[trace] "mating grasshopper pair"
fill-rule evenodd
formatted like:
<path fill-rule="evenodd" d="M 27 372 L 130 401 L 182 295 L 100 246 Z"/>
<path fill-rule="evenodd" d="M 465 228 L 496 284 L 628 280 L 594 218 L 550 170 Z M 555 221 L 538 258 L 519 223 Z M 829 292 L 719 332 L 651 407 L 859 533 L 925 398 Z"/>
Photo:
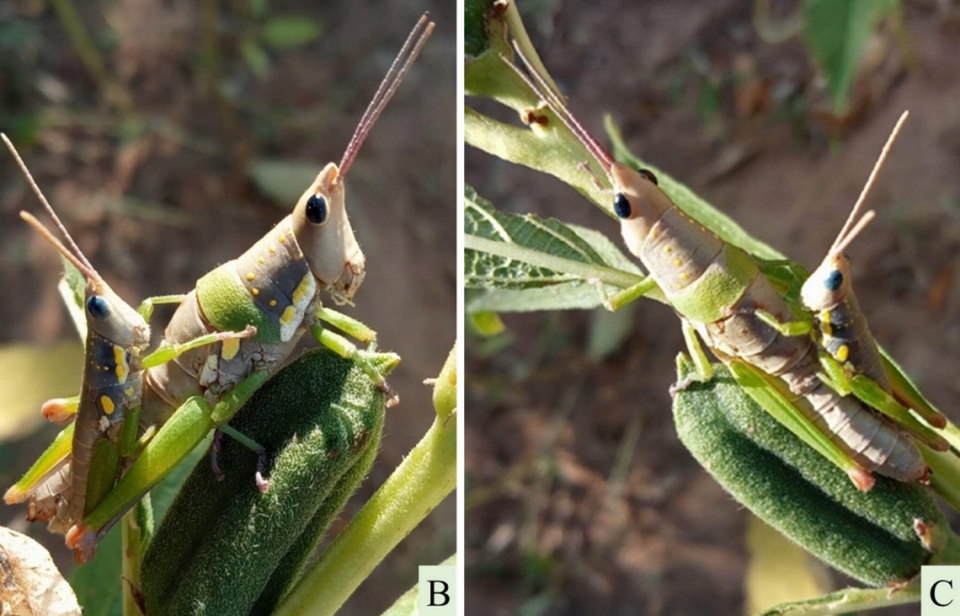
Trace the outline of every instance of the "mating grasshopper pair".
<path fill-rule="evenodd" d="M 22 214 L 87 278 L 83 305 L 87 326 L 86 362 L 82 393 L 76 399 L 47 403 L 44 414 L 62 421 L 75 419 L 5 497 L 9 504 L 29 499 L 31 519 L 51 519 L 51 529 L 65 534 L 78 562 L 85 562 L 94 556 L 98 542 L 114 523 L 215 428 L 232 436 L 264 458 L 263 448 L 226 424 L 239 408 L 282 364 L 308 329 L 321 344 L 356 362 L 373 378 L 392 404 L 398 400 L 384 380 L 382 354 L 358 349 L 353 343 L 321 326 L 325 322 L 374 347 L 376 334 L 360 322 L 323 306 L 318 295 L 326 290 L 337 304 L 349 303 L 363 281 L 365 261 L 346 214 L 344 180 L 367 135 L 408 72 L 434 27 L 425 14 L 413 29 L 359 123 L 339 165 L 331 163 L 324 167 L 287 217 L 243 255 L 203 276 L 189 294 L 148 299 L 137 311 L 122 301 L 107 285 L 77 247 L 20 161 L 32 187 L 68 242 L 66 247 L 29 214 Z M 156 303 L 180 303 L 158 350 L 142 357 L 149 343 L 148 320 Z M 256 481 L 263 491 L 269 487 L 258 470 Z M 399 359 L 390 353 L 392 365 Z"/>
<path fill-rule="evenodd" d="M 788 292 L 779 274 L 802 282 L 807 273 L 793 264 L 758 262 L 750 253 L 724 240 L 679 209 L 659 187 L 655 174 L 615 161 L 575 119 L 556 90 L 515 44 L 529 75 L 509 64 L 541 103 L 523 114 L 536 134 L 546 135 L 551 131 L 569 130 L 604 172 L 606 184 L 594 175 L 595 184 L 611 201 L 629 251 L 641 260 L 649 273 L 639 284 L 606 301 L 613 307 L 653 292 L 662 293 L 681 319 L 687 347 L 698 368 L 696 380 L 709 379 L 712 368 L 701 346 L 706 346 L 730 367 L 741 386 L 762 406 L 797 435 L 845 472 L 860 490 L 870 490 L 876 472 L 903 481 L 926 481 L 929 469 L 917 443 L 944 451 L 948 442 L 935 430 L 947 422 L 923 397 L 893 361 L 875 349 L 865 321 L 849 289 L 849 271 L 843 286 L 843 249 L 865 223 L 844 229 L 825 261 L 802 294 L 797 287 Z"/>

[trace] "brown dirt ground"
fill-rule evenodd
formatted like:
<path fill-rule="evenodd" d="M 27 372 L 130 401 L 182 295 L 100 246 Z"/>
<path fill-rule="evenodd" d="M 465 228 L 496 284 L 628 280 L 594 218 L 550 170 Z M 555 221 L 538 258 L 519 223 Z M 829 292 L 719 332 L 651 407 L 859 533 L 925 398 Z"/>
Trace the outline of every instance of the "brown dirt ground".
<path fill-rule="evenodd" d="M 602 136 L 602 114 L 612 113 L 634 151 L 687 184 L 763 240 L 811 268 L 819 262 L 853 204 L 888 133 L 904 108 L 912 113 L 869 200 L 880 216 L 851 250 L 856 287 L 875 334 L 955 422 L 960 417 L 950 403 L 960 392 L 956 377 L 960 364 L 960 293 L 956 287 L 960 232 L 960 105 L 960 88 L 953 76 L 958 60 L 956 15 L 932 2 L 905 2 L 909 50 L 880 42 L 872 52 L 878 64 L 858 82 L 854 117 L 840 125 L 824 118 L 825 96 L 798 36 L 780 45 L 762 41 L 750 20 L 751 2 L 690 0 L 669 2 L 611 0 L 519 5 L 536 48 L 588 130 Z M 655 302 L 640 302 L 627 342 L 611 356 L 596 362 L 585 352 L 596 316 L 585 312 L 504 315 L 510 342 L 496 353 L 475 336 L 468 341 L 467 374 L 467 603 L 474 614 L 743 614 L 743 577 L 747 562 L 743 536 L 747 513 L 704 472 L 678 442 L 670 417 L 668 388 L 683 341 L 673 313 Z M 617 225 L 559 182 L 467 148 L 466 181 L 506 211 L 535 213 L 594 227 L 619 240 Z M 798 8 L 799 3 L 773 3 L 781 19 Z M 489 112 L 493 107 L 470 98 L 467 103 Z M 626 460 L 625 471 L 615 471 L 617 460 Z M 625 434 L 639 432 L 635 445 Z"/>
<path fill-rule="evenodd" d="M 111 3 L 76 3 L 83 21 L 104 48 L 109 71 L 129 89 L 139 114 L 154 127 L 127 139 L 129 125 L 108 105 L 47 2 L 5 2 L 0 10 L 0 29 L 36 29 L 29 45 L 0 46 L 0 127 L 15 139 L 36 178 L 91 261 L 120 295 L 134 303 L 147 296 L 188 291 L 201 274 L 240 254 L 284 216 L 292 204 L 271 204 L 245 173 L 246 165 L 260 156 L 315 160 L 317 171 L 328 161 L 339 161 L 355 125 L 406 34 L 426 8 L 438 25 L 418 62 L 370 136 L 348 178 L 350 217 L 367 258 L 367 278 L 350 313 L 379 330 L 381 347 L 399 352 L 404 359 L 391 381 L 403 403 L 389 413 L 380 459 L 343 518 L 356 511 L 429 427 L 434 412 L 423 379 L 437 374 L 456 336 L 455 197 L 456 12 L 445 2 L 270 2 L 268 15 L 307 15 L 323 22 L 322 38 L 301 49 L 267 51 L 273 68 L 267 78 L 257 79 L 240 57 L 240 40 L 256 31 L 246 2 L 220 3 L 219 39 L 214 46 L 220 57 L 219 77 L 203 80 L 199 2 L 122 1 Z M 51 250 L 16 217 L 21 208 L 37 214 L 39 206 L 7 154 L 0 157 L 0 282 L 14 300 L 0 304 L 0 343 L 44 344 L 76 337 L 54 292 L 60 263 Z M 416 564 L 435 564 L 455 551 L 455 503 L 449 499 L 378 568 L 345 609 L 353 613 L 379 613 L 416 581 Z M 3 446 L 2 486 L 10 485 L 51 439 L 51 430 Z M 70 566 L 68 551 L 38 523 L 27 530 L 45 541 L 64 567 Z M 24 528 L 22 508 L 2 508 L 0 524 Z M 172 311 L 161 308 L 154 319 L 154 331 L 161 334 Z M 228 95 L 219 97 L 203 84 L 219 83 Z"/>

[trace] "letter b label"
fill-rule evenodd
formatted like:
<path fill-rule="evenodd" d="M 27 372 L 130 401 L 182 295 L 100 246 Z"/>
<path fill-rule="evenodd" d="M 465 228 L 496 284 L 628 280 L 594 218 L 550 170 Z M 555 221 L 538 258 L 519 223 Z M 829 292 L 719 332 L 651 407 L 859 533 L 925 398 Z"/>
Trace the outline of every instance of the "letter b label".
<path fill-rule="evenodd" d="M 424 616 L 456 616 L 456 566 L 419 566 L 418 602 L 419 612 Z"/>

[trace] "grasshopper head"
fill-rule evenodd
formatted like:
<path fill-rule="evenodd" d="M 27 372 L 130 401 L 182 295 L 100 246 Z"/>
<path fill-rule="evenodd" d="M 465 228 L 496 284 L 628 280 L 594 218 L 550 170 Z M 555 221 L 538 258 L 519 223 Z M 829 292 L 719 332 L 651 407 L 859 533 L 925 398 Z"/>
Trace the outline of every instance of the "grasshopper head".
<path fill-rule="evenodd" d="M 345 209 L 345 188 L 337 164 L 329 163 L 323 169 L 312 184 L 301 197 L 292 214 L 293 233 L 313 273 L 322 288 L 326 288 L 337 303 L 348 303 L 359 287 L 364 277 L 365 258 L 356 240 Z"/>
<path fill-rule="evenodd" d="M 642 247 L 651 228 L 673 205 L 669 198 L 658 186 L 656 177 L 649 171 L 644 169 L 637 171 L 619 162 L 615 162 L 610 165 L 610 177 L 613 184 L 615 193 L 614 210 L 621 223 L 621 231 L 628 249 L 635 255 L 640 255 Z"/>
<path fill-rule="evenodd" d="M 84 309 L 88 330 L 95 333 L 117 345 L 126 348 L 139 349 L 144 348 L 150 343 L 150 332 L 149 327 L 141 315 L 124 301 L 102 280 L 88 278 L 85 294 Z"/>
<path fill-rule="evenodd" d="M 804 305 L 814 311 L 821 311 L 831 308 L 845 299 L 850 289 L 850 262 L 843 254 L 834 254 L 827 257 L 803 284 L 801 291 L 801 299 Z"/>

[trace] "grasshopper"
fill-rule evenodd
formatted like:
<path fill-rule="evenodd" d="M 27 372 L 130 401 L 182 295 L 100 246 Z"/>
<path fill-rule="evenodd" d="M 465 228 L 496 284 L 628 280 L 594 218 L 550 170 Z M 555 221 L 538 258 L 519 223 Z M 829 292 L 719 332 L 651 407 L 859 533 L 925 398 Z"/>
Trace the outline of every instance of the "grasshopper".
<path fill-rule="evenodd" d="M 121 299 L 103 279 L 81 251 L 36 183 L 15 148 L 5 135 L 0 135 L 13 155 L 31 187 L 67 243 L 63 244 L 40 221 L 25 211 L 20 216 L 37 231 L 71 264 L 86 278 L 83 307 L 86 322 L 85 362 L 81 395 L 72 401 L 52 400 L 43 405 L 43 414 L 57 423 L 75 419 L 28 474 L 5 494 L 7 504 L 29 500 L 29 520 L 50 520 L 50 529 L 63 534 L 94 507 L 113 486 L 121 473 L 121 460 L 132 458 L 144 442 L 137 442 L 143 370 L 168 362 L 189 349 L 219 341 L 252 336 L 256 331 L 251 328 L 239 333 L 223 332 L 191 340 L 185 344 L 142 356 L 150 341 L 149 319 L 156 304 L 178 301 L 178 296 L 148 298 L 137 311 Z"/>
<path fill-rule="evenodd" d="M 514 47 L 530 75 L 508 63 L 541 100 L 581 142 L 602 170 L 612 188 L 613 210 L 621 224 L 621 233 L 629 251 L 641 260 L 650 275 L 614 298 L 614 303 L 622 303 L 660 289 L 680 317 L 686 345 L 697 367 L 697 380 L 708 380 L 713 372 L 703 349 L 704 345 L 729 366 L 740 385 L 766 410 L 845 472 L 859 489 L 867 491 L 875 484 L 874 472 L 903 481 L 926 480 L 928 469 L 917 446 L 899 425 L 852 395 L 841 395 L 820 379 L 820 348 L 808 334 L 787 335 L 782 326 L 797 320 L 791 308 L 761 267 L 746 251 L 727 243 L 681 211 L 658 186 L 656 177 L 647 170 L 636 170 L 614 160 L 573 116 L 563 100 L 533 66 L 515 42 Z"/>
<path fill-rule="evenodd" d="M 13 155 L 35 193 L 68 244 L 63 244 L 31 214 L 21 211 L 21 217 L 44 237 L 86 279 L 83 306 L 86 323 L 86 357 L 81 395 L 72 400 L 51 400 L 43 405 L 43 415 L 56 422 L 73 421 L 22 480 L 7 491 L 4 498 L 9 505 L 29 499 L 29 520 L 50 520 L 50 529 L 63 534 L 94 507 L 113 486 L 121 473 L 121 459 L 131 459 L 152 433 L 145 435 L 137 442 L 143 371 L 170 361 L 179 354 L 196 347 L 228 339 L 248 337 L 256 333 L 252 327 L 240 332 L 222 332 L 191 340 L 185 344 L 142 356 L 150 341 L 149 319 L 156 304 L 180 301 L 179 295 L 148 298 L 136 310 L 121 299 L 102 278 L 76 244 L 32 177 L 21 158 L 5 135 L 0 135 Z"/>
<path fill-rule="evenodd" d="M 900 129 L 908 116 L 906 111 L 899 119 L 881 153 L 858 199 L 822 262 L 804 283 L 801 289 L 801 302 L 813 315 L 812 328 L 822 347 L 821 360 L 824 371 L 823 377 L 834 389 L 843 394 L 852 393 L 867 404 L 892 418 L 933 449 L 944 451 L 949 447 L 944 438 L 929 428 L 944 428 L 947 420 L 913 385 L 900 369 L 875 341 L 852 287 L 849 259 L 844 254 L 845 250 L 875 216 L 872 209 L 857 219 L 866 197 Z M 927 424 L 919 422 L 908 409 L 914 410 Z M 805 327 L 802 323 L 793 331 L 802 332 Z"/>
<path fill-rule="evenodd" d="M 141 430 L 159 429 L 116 485 L 93 509 L 67 531 L 66 543 L 84 563 L 95 555 L 97 544 L 113 524 L 215 428 L 225 432 L 262 454 L 258 445 L 225 425 L 245 401 L 281 366 L 307 330 L 323 345 L 360 365 L 377 382 L 391 406 L 399 400 L 366 353 L 341 336 L 322 327 L 323 321 L 374 347 L 376 334 L 362 323 L 322 305 L 318 294 L 325 289 L 336 304 L 350 304 L 364 277 L 364 258 L 346 214 L 344 180 L 366 137 L 410 69 L 434 27 L 425 13 L 414 27 L 359 122 L 339 164 L 329 163 L 322 169 L 287 217 L 238 259 L 225 263 L 200 279 L 195 289 L 185 296 L 167 328 L 158 354 L 181 349 L 173 360 L 151 368 L 144 373 L 140 419 Z M 242 339 L 232 335 L 208 345 L 182 346 L 190 341 L 254 327 L 256 334 Z M 257 481 L 263 490 L 269 485 L 258 474 Z"/>

